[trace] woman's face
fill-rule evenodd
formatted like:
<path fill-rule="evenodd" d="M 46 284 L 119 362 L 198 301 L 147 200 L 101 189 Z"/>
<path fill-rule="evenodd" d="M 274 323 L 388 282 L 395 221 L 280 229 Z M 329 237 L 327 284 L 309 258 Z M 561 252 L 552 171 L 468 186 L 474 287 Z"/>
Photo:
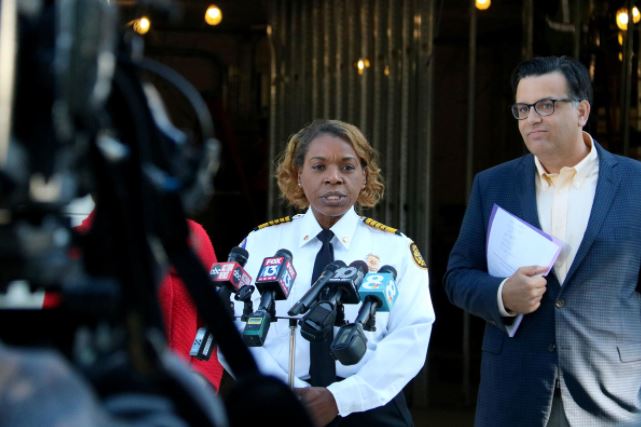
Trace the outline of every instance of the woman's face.
<path fill-rule="evenodd" d="M 298 173 L 298 180 L 317 220 L 322 227 L 329 228 L 339 220 L 356 202 L 361 191 L 366 186 L 366 174 L 356 153 L 350 144 L 342 139 L 329 134 L 321 134 L 310 143 L 302 167 Z"/>

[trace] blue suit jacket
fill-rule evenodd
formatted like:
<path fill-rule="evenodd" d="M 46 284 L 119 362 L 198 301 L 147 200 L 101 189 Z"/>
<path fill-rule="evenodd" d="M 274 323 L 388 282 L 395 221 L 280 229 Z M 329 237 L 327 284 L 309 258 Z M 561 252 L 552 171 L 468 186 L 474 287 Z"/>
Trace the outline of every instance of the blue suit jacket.
<path fill-rule="evenodd" d="M 479 173 L 475 178 L 472 191 L 458 239 L 450 255 L 445 281 L 446 292 L 452 303 L 487 321 L 482 347 L 481 378 L 478 395 L 475 424 L 479 426 L 544 426 L 549 416 L 555 383 L 558 377 L 567 418 L 571 425 L 584 426 L 618 425 L 639 420 L 641 409 L 641 298 L 637 288 L 641 263 L 641 163 L 606 151 L 595 142 L 599 158 L 599 175 L 593 204 L 585 234 L 562 287 L 553 273 L 548 276 L 547 290 L 538 310 L 525 316 L 515 336 L 509 338 L 504 326 L 513 319 L 501 317 L 497 303 L 497 291 L 502 279 L 487 274 L 486 253 L 486 236 L 489 217 L 494 203 L 539 228 L 535 191 L 535 168 L 533 155 L 527 155 Z"/>

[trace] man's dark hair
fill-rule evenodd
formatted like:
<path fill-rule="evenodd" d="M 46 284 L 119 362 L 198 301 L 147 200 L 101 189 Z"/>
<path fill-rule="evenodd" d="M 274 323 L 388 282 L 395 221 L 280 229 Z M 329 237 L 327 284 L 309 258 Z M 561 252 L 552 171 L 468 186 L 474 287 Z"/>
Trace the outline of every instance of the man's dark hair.
<path fill-rule="evenodd" d="M 512 73 L 511 80 L 513 95 L 515 97 L 517 87 L 521 79 L 530 76 L 538 76 L 554 72 L 559 72 L 563 74 L 567 82 L 569 91 L 569 97 L 578 101 L 586 99 L 592 104 L 592 87 L 588 72 L 586 68 L 582 63 L 575 59 L 567 56 L 548 56 L 546 57 L 537 57 L 523 61 L 517 65 Z"/>

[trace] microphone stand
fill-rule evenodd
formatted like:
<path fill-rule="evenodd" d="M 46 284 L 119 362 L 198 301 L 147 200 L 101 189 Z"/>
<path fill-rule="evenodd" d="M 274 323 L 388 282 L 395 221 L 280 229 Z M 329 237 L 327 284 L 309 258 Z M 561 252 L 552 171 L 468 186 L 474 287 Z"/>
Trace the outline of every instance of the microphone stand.
<path fill-rule="evenodd" d="M 276 319 L 287 319 L 289 322 L 290 333 L 289 340 L 289 351 L 288 374 L 288 384 L 292 389 L 294 386 L 295 375 L 296 335 L 296 328 L 298 323 L 299 317 L 281 316 L 276 316 Z"/>
<path fill-rule="evenodd" d="M 296 334 L 297 318 L 289 318 L 290 335 L 289 350 L 289 370 L 288 383 L 291 389 L 294 387 L 295 367 L 295 358 L 296 338 Z"/>

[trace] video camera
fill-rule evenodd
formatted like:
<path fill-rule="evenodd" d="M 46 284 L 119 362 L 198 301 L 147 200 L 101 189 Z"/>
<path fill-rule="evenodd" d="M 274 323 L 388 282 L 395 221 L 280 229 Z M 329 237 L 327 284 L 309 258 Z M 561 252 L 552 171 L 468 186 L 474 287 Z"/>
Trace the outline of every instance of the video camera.
<path fill-rule="evenodd" d="M 203 395 L 202 388 L 190 382 L 184 366 L 168 353 L 157 298 L 159 279 L 171 265 L 182 279 L 198 311 L 236 375 L 241 391 L 231 391 L 230 400 L 242 395 L 242 401 L 255 408 L 289 408 L 268 418 L 283 425 L 311 425 L 301 405 L 284 384 L 261 374 L 210 281 L 208 273 L 189 246 L 186 217 L 201 208 L 212 193 L 213 176 L 218 167 L 219 146 L 207 108 L 197 91 L 174 70 L 144 57 L 141 40 L 129 30 L 120 30 L 117 7 L 106 0 L 2 0 L 0 7 L 0 249 L 0 294 L 15 280 L 25 281 L 31 290 L 53 291 L 60 295 L 60 306 L 51 310 L 0 310 L 0 341 L 16 352 L 25 347 L 50 349 L 63 356 L 73 373 L 88 381 L 87 394 L 97 394 L 101 411 L 119 420 L 144 425 L 136 414 L 153 414 L 158 401 L 166 402 L 163 417 L 172 416 L 190 425 L 208 426 L 239 425 L 247 421 L 247 410 L 236 403 L 221 405 L 214 393 Z M 186 134 L 172 125 L 155 90 L 146 79 L 149 75 L 173 87 L 190 104 L 199 129 Z M 72 200 L 91 194 L 95 202 L 91 230 L 81 236 L 73 231 L 63 210 Z M 170 2 L 159 0 L 145 2 L 145 7 L 170 10 Z M 266 406 L 261 397 L 266 393 L 278 401 Z M 257 418 L 265 419 L 265 412 L 253 411 Z"/>

